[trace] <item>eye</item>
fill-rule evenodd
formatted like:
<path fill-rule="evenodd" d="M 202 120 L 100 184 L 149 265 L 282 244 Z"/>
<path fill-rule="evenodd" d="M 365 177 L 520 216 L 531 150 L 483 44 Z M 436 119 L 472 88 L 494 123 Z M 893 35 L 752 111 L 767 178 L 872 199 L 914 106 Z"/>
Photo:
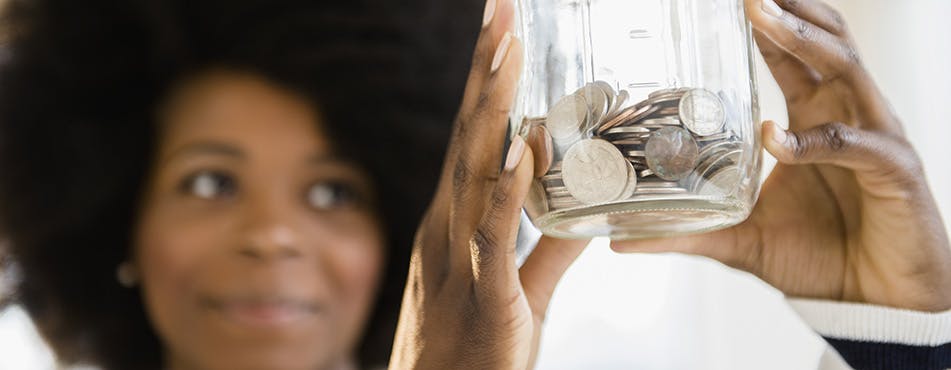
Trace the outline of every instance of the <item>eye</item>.
<path fill-rule="evenodd" d="M 185 179 L 181 186 L 181 191 L 185 194 L 193 196 L 202 199 L 210 200 L 229 197 L 233 196 L 236 192 L 237 188 L 237 184 L 233 177 L 225 173 L 213 171 L 201 171 Z"/>
<path fill-rule="evenodd" d="M 317 183 L 310 187 L 307 193 L 307 200 L 310 206 L 318 210 L 329 210 L 359 206 L 361 202 L 361 198 L 354 186 L 345 183 L 328 181 Z"/>

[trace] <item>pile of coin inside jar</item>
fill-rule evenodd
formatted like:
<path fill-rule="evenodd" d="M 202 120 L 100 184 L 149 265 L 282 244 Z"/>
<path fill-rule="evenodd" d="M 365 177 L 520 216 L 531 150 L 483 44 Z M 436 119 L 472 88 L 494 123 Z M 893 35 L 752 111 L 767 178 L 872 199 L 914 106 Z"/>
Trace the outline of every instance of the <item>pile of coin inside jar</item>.
<path fill-rule="evenodd" d="M 723 196 L 730 194 L 743 176 L 739 163 L 743 151 L 742 142 L 727 125 L 731 112 L 726 105 L 726 97 L 704 89 L 694 88 L 665 89 L 652 92 L 647 99 L 636 104 L 625 106 L 630 94 L 622 89 L 619 93 L 607 82 L 597 81 L 586 85 L 574 93 L 564 97 L 551 107 L 546 117 L 526 118 L 524 124 L 545 127 L 552 138 L 556 153 L 555 161 L 540 183 L 547 196 L 550 211 L 636 199 L 684 195 Z"/>

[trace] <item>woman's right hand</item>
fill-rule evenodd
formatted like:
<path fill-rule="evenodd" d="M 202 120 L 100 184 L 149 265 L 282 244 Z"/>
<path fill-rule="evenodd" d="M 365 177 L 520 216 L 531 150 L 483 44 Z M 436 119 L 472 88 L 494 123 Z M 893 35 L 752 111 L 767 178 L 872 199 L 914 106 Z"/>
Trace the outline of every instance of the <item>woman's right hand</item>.
<path fill-rule="evenodd" d="M 746 0 L 746 6 L 760 49 L 785 96 L 789 112 L 790 132 L 768 122 L 763 128 L 763 145 L 780 161 L 764 185 L 761 196 L 749 219 L 736 227 L 712 233 L 673 239 L 613 243 L 613 249 L 624 252 L 682 252 L 707 256 L 753 273 L 790 296 L 868 303 L 924 311 L 951 310 L 951 251 L 946 230 L 924 176 L 922 163 L 904 135 L 902 125 L 864 67 L 840 14 L 820 0 L 779 0 L 779 6 L 770 0 Z"/>
<path fill-rule="evenodd" d="M 522 207 L 534 177 L 535 153 L 545 167 L 545 144 L 532 148 L 520 137 L 515 137 L 504 161 L 502 156 L 509 115 L 522 62 L 522 44 L 511 35 L 514 19 L 514 0 L 488 0 L 482 32 L 477 44 L 464 98 L 457 119 L 437 193 L 417 233 L 390 365 L 390 369 L 529 369 L 533 367 L 542 323 L 553 291 L 562 274 L 581 252 L 588 241 L 568 241 L 543 237 L 520 269 L 516 265 L 515 245 Z M 528 143 L 540 142 L 530 137 Z"/>

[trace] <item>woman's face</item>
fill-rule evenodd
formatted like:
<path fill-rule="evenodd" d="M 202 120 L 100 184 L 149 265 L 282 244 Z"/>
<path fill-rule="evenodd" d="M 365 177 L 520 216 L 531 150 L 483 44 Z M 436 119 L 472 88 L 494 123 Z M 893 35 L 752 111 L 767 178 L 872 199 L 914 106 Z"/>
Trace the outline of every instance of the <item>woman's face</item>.
<path fill-rule="evenodd" d="M 134 256 L 148 315 L 163 344 L 170 369 L 313 369 L 339 366 L 349 360 L 375 298 L 385 252 L 380 229 L 373 215 L 369 180 L 356 167 L 334 156 L 331 140 L 320 130 L 322 123 L 312 106 L 294 95 L 252 75 L 216 71 L 192 80 L 173 92 L 160 112 L 161 132 L 155 164 L 143 199 Z"/>

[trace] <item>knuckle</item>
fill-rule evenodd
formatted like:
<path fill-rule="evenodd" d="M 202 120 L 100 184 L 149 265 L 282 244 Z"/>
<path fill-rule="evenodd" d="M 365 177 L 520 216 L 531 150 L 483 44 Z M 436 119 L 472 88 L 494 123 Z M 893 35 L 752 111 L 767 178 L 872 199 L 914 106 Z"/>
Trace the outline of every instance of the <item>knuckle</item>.
<path fill-rule="evenodd" d="M 452 177 L 454 193 L 458 196 L 462 190 L 468 188 L 472 183 L 474 175 L 474 169 L 472 168 L 470 163 L 464 160 L 458 160 L 454 165 Z"/>
<path fill-rule="evenodd" d="M 476 106 L 472 113 L 472 121 L 477 122 L 501 119 L 508 117 L 511 108 L 501 106 L 490 92 L 481 92 L 477 100 Z"/>
<path fill-rule="evenodd" d="M 813 26 L 806 21 L 798 18 L 795 22 L 795 32 L 798 39 L 805 42 L 812 41 L 815 37 L 815 32 Z"/>
<path fill-rule="evenodd" d="M 786 10 L 791 12 L 796 13 L 800 11 L 802 5 L 801 0 L 782 0 L 781 3 Z"/>
<path fill-rule="evenodd" d="M 824 126 L 821 132 L 821 137 L 825 147 L 827 147 L 831 152 L 836 153 L 842 152 L 852 146 L 855 141 L 855 135 L 850 127 L 842 123 L 832 123 Z"/>
<path fill-rule="evenodd" d="M 493 212 L 497 212 L 505 208 L 508 203 L 510 199 L 510 194 L 506 191 L 501 190 L 497 190 L 492 193 L 490 201 L 490 208 Z"/>
<path fill-rule="evenodd" d="M 497 242 L 497 234 L 494 227 L 488 224 L 483 224 L 476 228 L 470 241 L 473 258 L 477 259 L 480 263 L 491 263 L 492 258 L 495 258 L 494 253 Z"/>
<path fill-rule="evenodd" d="M 841 12 L 834 8 L 827 6 L 829 17 L 829 25 L 832 29 L 831 31 L 838 34 L 842 34 L 848 32 L 848 26 Z"/>

